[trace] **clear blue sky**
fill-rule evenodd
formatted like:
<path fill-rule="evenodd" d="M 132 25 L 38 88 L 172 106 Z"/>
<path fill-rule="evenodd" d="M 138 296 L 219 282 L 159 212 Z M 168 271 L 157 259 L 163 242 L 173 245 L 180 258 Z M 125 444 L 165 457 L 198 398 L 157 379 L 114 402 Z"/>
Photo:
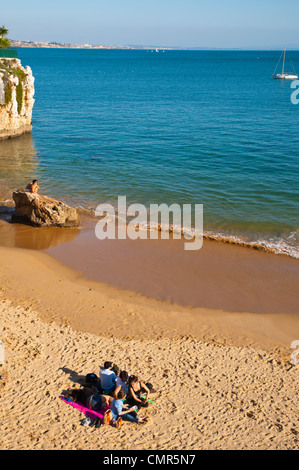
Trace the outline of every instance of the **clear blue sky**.
<path fill-rule="evenodd" d="M 299 0 L 104 0 L 15 0 L 11 2 L 2 2 L 0 13 L 0 25 L 4 24 L 10 31 L 9 35 L 11 39 L 65 42 L 70 43 L 85 43 L 111 45 L 151 45 L 175 47 L 266 48 L 299 48 Z"/>

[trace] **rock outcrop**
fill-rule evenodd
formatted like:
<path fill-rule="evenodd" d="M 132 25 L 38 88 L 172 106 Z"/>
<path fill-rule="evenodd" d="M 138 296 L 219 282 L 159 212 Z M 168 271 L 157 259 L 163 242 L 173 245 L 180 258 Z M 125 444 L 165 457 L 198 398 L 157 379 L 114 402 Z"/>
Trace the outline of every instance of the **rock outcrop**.
<path fill-rule="evenodd" d="M 22 67 L 19 59 L 0 58 L 0 140 L 21 135 L 21 134 L 31 132 L 32 128 L 32 113 L 34 102 L 34 79 L 30 66 Z"/>
<path fill-rule="evenodd" d="M 14 223 L 23 223 L 34 226 L 41 227 L 78 227 L 80 224 L 80 219 L 76 209 L 49 197 L 31 193 L 21 190 L 12 193 L 15 204 L 15 211 L 13 212 L 11 221 Z"/>

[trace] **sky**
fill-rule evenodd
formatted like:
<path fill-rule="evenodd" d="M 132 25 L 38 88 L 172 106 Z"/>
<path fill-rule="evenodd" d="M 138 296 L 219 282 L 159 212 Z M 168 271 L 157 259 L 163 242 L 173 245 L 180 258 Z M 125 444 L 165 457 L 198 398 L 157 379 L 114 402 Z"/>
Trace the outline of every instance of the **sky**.
<path fill-rule="evenodd" d="M 104 0 L 15 0 L 1 5 L 0 14 L 0 24 L 9 28 L 9 39 L 40 41 L 52 41 L 68 43 L 103 45 L 135 45 L 190 48 L 188 47 L 219 48 L 280 49 L 284 47 L 291 49 L 299 49 L 299 0 Z"/>

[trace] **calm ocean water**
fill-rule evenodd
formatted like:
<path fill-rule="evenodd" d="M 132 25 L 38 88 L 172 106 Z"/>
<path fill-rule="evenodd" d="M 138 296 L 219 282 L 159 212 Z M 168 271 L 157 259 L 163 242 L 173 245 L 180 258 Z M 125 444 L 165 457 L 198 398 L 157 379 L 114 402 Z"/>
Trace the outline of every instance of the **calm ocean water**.
<path fill-rule="evenodd" d="M 261 242 L 293 255 L 298 254 L 299 172 L 299 107 L 292 104 L 290 83 L 270 79 L 281 53 L 277 51 L 197 51 L 95 50 L 19 49 L 19 57 L 24 65 L 30 65 L 36 80 L 36 88 L 32 136 L 0 143 L 0 184 L 9 190 L 22 185 L 34 177 L 39 180 L 42 192 L 80 206 L 94 208 L 103 201 L 116 202 L 119 195 L 126 195 L 128 203 L 204 204 L 204 231 L 244 238 L 253 242 Z M 288 51 L 287 56 L 288 71 L 299 70 L 299 52 Z"/>

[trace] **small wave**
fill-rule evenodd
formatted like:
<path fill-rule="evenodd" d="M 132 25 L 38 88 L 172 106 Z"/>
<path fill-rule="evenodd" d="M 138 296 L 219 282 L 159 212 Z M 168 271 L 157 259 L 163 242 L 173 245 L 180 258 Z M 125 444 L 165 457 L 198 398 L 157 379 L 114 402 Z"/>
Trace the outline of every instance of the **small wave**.
<path fill-rule="evenodd" d="M 13 200 L 7 199 L 5 200 L 0 201 L 0 205 L 7 204 L 12 205 L 14 204 Z"/>
<path fill-rule="evenodd" d="M 282 239 L 276 240 L 266 239 L 248 240 L 245 236 L 237 235 L 225 234 L 221 232 L 213 231 L 201 231 L 174 225 L 148 224 L 147 220 L 134 224 L 135 229 L 140 231 L 142 230 L 163 232 L 167 232 L 172 236 L 178 235 L 178 238 L 193 239 L 203 237 L 204 240 L 219 242 L 239 246 L 270 253 L 290 256 L 295 259 L 299 259 L 299 249 Z M 86 214 L 90 217 L 97 218 L 96 214 L 94 209 L 85 209 L 81 207 L 78 209 L 82 215 Z M 114 216 L 110 215 L 106 220 L 113 220 L 120 225 L 128 225 L 122 217 Z M 295 236 L 291 233 L 287 239 L 291 239 Z"/>
<path fill-rule="evenodd" d="M 76 207 L 76 208 L 80 216 L 81 215 L 85 217 L 92 218 L 96 217 L 95 216 L 95 210 L 92 208 L 87 208 L 80 206 Z"/>
<path fill-rule="evenodd" d="M 169 232 L 169 234 L 175 238 L 175 235 L 188 239 L 197 238 L 203 236 L 203 239 L 206 240 L 225 243 L 276 254 L 285 255 L 289 256 L 295 259 L 299 259 L 299 249 L 296 245 L 296 240 L 297 234 L 293 232 L 283 239 L 257 238 L 254 240 L 248 240 L 245 235 L 233 234 L 227 234 L 222 232 L 205 230 L 201 233 L 197 233 L 196 230 L 179 226 L 171 225 L 164 226 L 160 224 L 149 224 L 145 221 L 135 225 L 136 230 L 154 230 L 160 232 Z M 87 219 L 91 220 L 98 219 L 95 207 L 86 206 L 82 205 L 72 204 L 78 211 L 82 219 Z M 14 208 L 14 202 L 10 199 L 3 199 L 0 203 L 0 205 Z M 115 218 L 118 224 L 124 224 L 125 222 L 120 216 L 116 215 Z M 110 202 L 115 207 L 115 214 L 117 214 L 117 204 Z"/>
<path fill-rule="evenodd" d="M 232 244 L 249 248 L 262 251 L 268 252 L 276 254 L 281 254 L 289 256 L 296 259 L 299 259 L 299 252 L 298 248 L 290 245 L 283 240 L 272 241 L 268 240 L 263 240 L 249 241 L 244 237 L 238 236 L 226 235 L 221 233 L 205 232 L 203 236 L 205 239 Z"/>

